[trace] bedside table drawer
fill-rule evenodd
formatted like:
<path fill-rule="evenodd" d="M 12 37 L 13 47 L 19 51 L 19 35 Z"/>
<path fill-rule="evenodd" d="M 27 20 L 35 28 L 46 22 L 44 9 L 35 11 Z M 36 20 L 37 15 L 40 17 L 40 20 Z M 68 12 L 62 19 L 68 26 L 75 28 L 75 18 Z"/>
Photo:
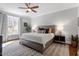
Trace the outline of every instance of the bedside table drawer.
<path fill-rule="evenodd" d="M 64 42 L 65 42 L 65 36 L 61 36 L 57 35 L 54 37 L 55 41 Z"/>
<path fill-rule="evenodd" d="M 64 36 L 60 36 L 60 41 L 66 42 L 65 41 L 65 37 Z"/>

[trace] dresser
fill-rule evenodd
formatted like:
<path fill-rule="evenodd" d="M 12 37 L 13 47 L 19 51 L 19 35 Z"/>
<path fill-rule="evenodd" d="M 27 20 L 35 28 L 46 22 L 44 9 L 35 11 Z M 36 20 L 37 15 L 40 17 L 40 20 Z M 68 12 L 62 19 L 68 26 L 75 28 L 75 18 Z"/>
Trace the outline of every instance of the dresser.
<path fill-rule="evenodd" d="M 2 56 L 2 36 L 0 34 L 0 56 Z"/>

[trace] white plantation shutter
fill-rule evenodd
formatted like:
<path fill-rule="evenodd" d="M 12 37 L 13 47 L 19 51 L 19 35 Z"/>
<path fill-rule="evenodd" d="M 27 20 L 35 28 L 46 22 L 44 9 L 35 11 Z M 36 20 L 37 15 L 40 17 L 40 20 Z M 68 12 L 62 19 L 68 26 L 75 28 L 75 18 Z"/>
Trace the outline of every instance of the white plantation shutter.
<path fill-rule="evenodd" d="M 19 32 L 19 17 L 12 16 L 8 15 L 7 17 L 8 19 L 8 23 L 7 21 L 8 26 L 8 30 L 7 34 L 11 34 L 9 35 L 14 34 L 18 34 Z"/>

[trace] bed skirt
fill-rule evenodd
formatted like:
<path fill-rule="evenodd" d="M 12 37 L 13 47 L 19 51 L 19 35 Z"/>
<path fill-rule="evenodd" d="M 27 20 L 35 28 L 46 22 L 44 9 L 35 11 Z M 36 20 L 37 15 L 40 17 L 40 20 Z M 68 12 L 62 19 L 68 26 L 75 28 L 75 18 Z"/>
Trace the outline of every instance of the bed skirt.
<path fill-rule="evenodd" d="M 43 54 L 44 51 L 53 43 L 53 39 L 52 39 L 45 44 L 45 49 L 43 45 L 44 44 L 42 44 L 35 42 L 22 39 L 20 39 L 20 44 L 24 45 L 33 49 Z"/>

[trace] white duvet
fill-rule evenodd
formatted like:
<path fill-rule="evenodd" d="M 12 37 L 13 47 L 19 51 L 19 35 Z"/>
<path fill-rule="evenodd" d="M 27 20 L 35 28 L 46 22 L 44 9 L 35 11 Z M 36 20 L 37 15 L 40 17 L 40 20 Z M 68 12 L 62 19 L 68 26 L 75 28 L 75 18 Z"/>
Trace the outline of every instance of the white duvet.
<path fill-rule="evenodd" d="M 48 34 L 36 33 L 24 33 L 21 35 L 21 39 L 27 40 L 35 42 L 42 44 L 43 44 L 44 48 L 45 46 L 45 44 L 52 39 L 53 39 L 54 35 L 53 33 Z"/>

